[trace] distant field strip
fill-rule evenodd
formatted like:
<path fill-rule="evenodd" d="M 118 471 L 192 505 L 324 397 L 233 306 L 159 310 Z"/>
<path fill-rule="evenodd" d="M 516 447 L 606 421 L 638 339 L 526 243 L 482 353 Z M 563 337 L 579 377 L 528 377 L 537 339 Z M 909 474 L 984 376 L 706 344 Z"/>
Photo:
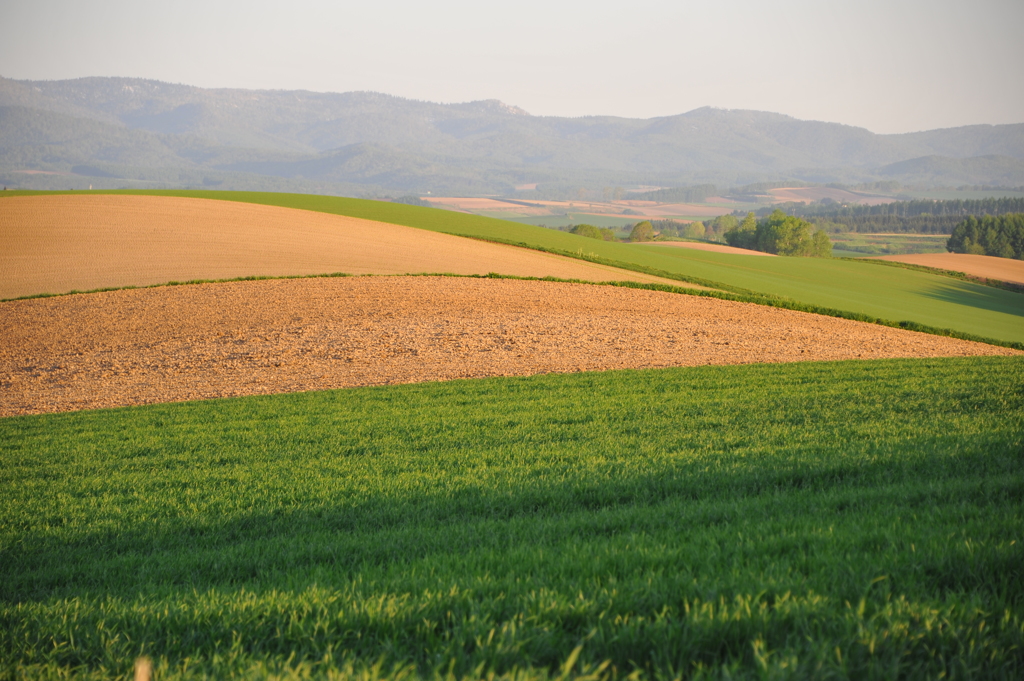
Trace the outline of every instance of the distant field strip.
<path fill-rule="evenodd" d="M 128 290 L 0 303 L 0 416 L 231 396 L 494 376 L 654 367 L 868 358 L 1023 354 L 1011 349 L 766 306 L 648 290 L 551 282 L 451 277 L 351 277 L 235 282 Z"/>
<path fill-rule="evenodd" d="M 0 678 L 128 678 L 138 655 L 152 657 L 159 681 L 228 678 L 565 681 L 604 669 L 587 679 L 966 679 L 1020 681 L 1024 669 L 1024 360 L 988 357 L 692 368 L 538 376 L 393 386 L 0 419 Z"/>
<path fill-rule="evenodd" d="M 1009 342 L 1024 342 L 1024 295 L 936 274 L 885 267 L 858 261 L 782 257 L 772 258 L 699 251 L 691 249 L 606 242 L 530 225 L 442 210 L 375 201 L 314 195 L 247 192 L 126 190 L 104 193 L 199 197 L 298 208 L 397 224 L 428 230 L 526 246 L 599 261 L 607 265 L 631 268 L 656 276 L 665 276 L 717 288 L 751 291 L 766 295 L 778 296 L 809 305 L 856 313 L 894 322 L 906 321 Z M 10 197 L 0 198 L 0 209 Z"/>
<path fill-rule="evenodd" d="M 697 251 L 689 249 L 604 242 L 549 229 L 490 218 L 400 204 L 322 196 L 250 192 L 166 191 L 163 195 L 192 196 L 293 207 L 382 221 L 430 230 L 513 243 L 570 254 L 591 255 L 613 265 L 618 264 L 712 286 L 742 289 L 898 322 L 908 321 L 1006 341 L 1024 342 L 1024 295 L 929 273 L 889 268 L 853 261 L 804 258 L 769 258 Z"/>
<path fill-rule="evenodd" d="M 667 247 L 686 248 L 711 252 L 726 253 L 737 255 L 748 255 L 757 256 L 778 257 L 773 254 L 738 248 L 722 244 L 713 243 L 697 242 L 668 241 L 646 244 L 634 244 L 637 245 L 650 245 L 662 247 Z"/>
<path fill-rule="evenodd" d="M 935 327 L 952 329 L 1007 341 L 1024 342 L 1024 295 L 932 273 L 885 267 L 854 260 L 779 257 L 775 258 L 757 258 L 679 248 L 671 249 L 650 245 L 632 245 L 635 251 L 661 255 L 679 261 L 674 265 L 665 264 L 666 269 L 686 271 L 693 276 L 830 308 L 868 314 L 884 319 L 898 321 L 909 320 Z"/>
<path fill-rule="evenodd" d="M 674 281 L 536 251 L 467 239 L 389 223 L 290 208 L 190 198 L 75 194 L 11 197 L 0 202 L 0 298 L 203 279 L 222 279 L 249 276 L 312 275 L 339 272 L 354 274 L 403 274 L 407 273 L 502 274 L 600 281 L 623 280 L 680 284 Z"/>
<path fill-rule="evenodd" d="M 1024 261 L 990 256 L 953 253 L 937 253 L 935 254 L 916 254 L 881 256 L 873 259 L 899 262 L 964 273 L 972 276 L 1024 285 Z"/>

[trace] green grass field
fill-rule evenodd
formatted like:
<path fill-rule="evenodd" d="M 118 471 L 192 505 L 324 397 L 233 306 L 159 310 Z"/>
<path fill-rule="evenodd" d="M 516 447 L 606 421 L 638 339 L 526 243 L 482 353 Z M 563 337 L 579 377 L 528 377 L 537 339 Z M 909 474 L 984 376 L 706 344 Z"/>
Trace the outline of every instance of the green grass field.
<path fill-rule="evenodd" d="M 850 257 L 868 257 L 876 255 L 893 255 L 927 253 L 945 253 L 948 235 L 903 235 L 844 232 L 830 235 L 833 245 L 833 254 L 841 252 L 850 254 Z"/>
<path fill-rule="evenodd" d="M 654 245 L 629 245 L 634 250 L 657 253 L 663 257 L 680 261 L 676 268 L 694 276 L 723 281 L 733 286 L 777 295 L 829 308 L 859 312 L 891 320 L 911 320 L 938 328 L 953 328 L 1003 340 L 1024 341 L 1024 295 L 929 273 L 841 259 L 793 258 L 733 255 Z"/>
<path fill-rule="evenodd" d="M 1024 295 L 934 274 L 848 261 L 801 258 L 770 258 L 714 253 L 685 249 L 606 242 L 516 222 L 402 204 L 314 195 L 247 192 L 126 190 L 93 192 L 182 196 L 275 205 L 358 217 L 464 236 L 512 243 L 595 259 L 605 262 L 734 290 L 743 289 L 763 294 L 786 297 L 804 304 L 847 311 L 896 322 L 906 321 L 1009 342 L 1024 342 Z M 7 192 L 9 196 L 30 192 Z"/>
<path fill-rule="evenodd" d="M 573 213 L 569 215 L 549 216 L 510 217 L 504 219 L 509 221 L 527 225 L 544 226 L 550 228 L 556 228 L 562 226 L 581 224 L 591 224 L 598 227 L 607 227 L 621 231 L 628 225 L 632 225 L 643 218 L 634 216 L 620 217 L 611 217 L 591 215 L 579 213 Z"/>
<path fill-rule="evenodd" d="M 711 367 L 494 379 L 220 400 L 0 420 L 0 678 L 125 678 L 139 654 L 154 658 L 158 678 L 414 678 L 559 678 L 639 675 L 643 678 L 1021 679 L 1024 672 L 1024 363 L 1018 357 Z"/>

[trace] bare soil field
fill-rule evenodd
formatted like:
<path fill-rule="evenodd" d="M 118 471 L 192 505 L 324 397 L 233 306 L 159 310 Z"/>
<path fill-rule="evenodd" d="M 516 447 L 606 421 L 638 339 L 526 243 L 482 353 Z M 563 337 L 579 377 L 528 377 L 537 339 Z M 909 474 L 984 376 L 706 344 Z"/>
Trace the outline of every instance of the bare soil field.
<path fill-rule="evenodd" d="M 656 219 L 677 216 L 714 217 L 732 212 L 729 208 L 703 204 L 669 203 L 671 204 L 657 204 L 637 209 L 645 215 Z"/>
<path fill-rule="evenodd" d="M 990 256 L 952 253 L 933 253 L 931 254 L 914 254 L 881 256 L 873 259 L 885 260 L 937 268 L 964 273 L 973 276 L 1019 284 L 1024 284 L 1024 261 Z"/>
<path fill-rule="evenodd" d="M 840 189 L 825 187 L 797 187 L 795 188 L 778 188 L 769 190 L 770 194 L 774 196 L 777 202 L 800 202 L 809 203 L 826 198 L 842 203 L 847 203 L 871 205 L 875 205 L 894 202 L 896 200 L 890 197 L 859 194 Z"/>
<path fill-rule="evenodd" d="M 633 368 L 868 358 L 1022 354 L 1004 348 L 776 308 L 676 294 L 602 286 L 535 281 L 436 277 L 356 277 L 230 282 L 116 291 L 0 303 L 0 416 L 53 412 L 209 398 L 480 377 Z"/>
<path fill-rule="evenodd" d="M 622 200 L 609 202 L 597 202 L 585 201 L 563 202 L 546 201 L 542 202 L 555 211 L 581 212 L 600 216 L 623 217 L 622 211 L 629 208 L 639 214 L 627 216 L 639 220 L 646 218 L 660 219 L 678 216 L 713 217 L 731 212 L 728 208 L 706 204 L 658 203 L 653 201 L 631 200 Z"/>
<path fill-rule="evenodd" d="M 693 242 L 683 242 L 669 241 L 667 242 L 641 242 L 645 245 L 666 246 L 671 247 L 688 248 L 698 250 L 745 255 L 778 257 L 774 254 L 767 253 L 734 247 L 722 244 Z"/>
<path fill-rule="evenodd" d="M 444 197 L 426 196 L 422 198 L 437 207 L 474 214 L 482 212 L 499 212 L 503 211 L 516 212 L 521 212 L 525 215 L 542 214 L 546 213 L 544 209 L 529 207 L 489 198 L 469 197 Z"/>
<path fill-rule="evenodd" d="M 402 226 L 316 212 L 227 201 L 148 196 L 83 195 L 15 196 L 0 200 L 0 299 L 39 294 L 154 284 L 197 279 L 223 279 L 247 276 L 288 276 L 343 272 L 351 274 L 407 274 L 411 273 L 502 274 L 600 281 L 625 280 L 686 285 L 679 282 L 516 247 L 484 242 Z"/>

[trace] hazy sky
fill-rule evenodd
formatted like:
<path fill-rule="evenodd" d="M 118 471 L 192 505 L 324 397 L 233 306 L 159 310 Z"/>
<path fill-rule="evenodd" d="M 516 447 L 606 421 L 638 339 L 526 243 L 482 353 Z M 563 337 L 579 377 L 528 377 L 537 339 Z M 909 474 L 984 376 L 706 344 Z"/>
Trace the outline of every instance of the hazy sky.
<path fill-rule="evenodd" d="M 330 2 L 317 0 L 222 2 L 214 0 L 62 2 L 51 0 L 12 0 L 0 12 L 0 76 L 19 79 L 62 79 L 89 76 L 133 76 L 201 86 L 332 91 L 372 90 L 422 100 L 454 102 L 496 98 L 536 114 L 572 116 L 599 114 L 647 118 L 680 113 L 702 106 L 776 111 L 800 118 L 848 123 L 884 133 L 983 123 L 1024 123 L 1024 0 L 891 0 L 758 2 L 742 0 L 592 2 L 466 0 Z"/>

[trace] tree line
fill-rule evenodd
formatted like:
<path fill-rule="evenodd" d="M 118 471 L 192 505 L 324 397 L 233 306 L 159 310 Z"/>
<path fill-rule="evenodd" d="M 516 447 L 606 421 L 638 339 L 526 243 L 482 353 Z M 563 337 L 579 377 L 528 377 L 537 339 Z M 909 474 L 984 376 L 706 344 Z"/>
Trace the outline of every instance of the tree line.
<path fill-rule="evenodd" d="M 1024 197 L 992 197 L 981 199 L 965 199 L 943 200 L 918 199 L 906 201 L 899 201 L 875 205 L 858 204 L 850 205 L 839 204 L 830 200 L 808 204 L 797 202 L 790 202 L 765 208 L 758 211 L 759 216 L 766 215 L 775 209 L 779 209 L 791 215 L 807 217 L 855 218 L 871 216 L 893 216 L 903 218 L 909 218 L 921 216 L 953 216 L 962 218 L 968 215 L 998 215 L 1024 212 Z"/>
<path fill-rule="evenodd" d="M 712 184 L 704 184 L 702 185 L 667 188 L 634 194 L 633 198 L 667 203 L 675 202 L 690 203 L 702 203 L 709 197 L 718 195 L 718 188 Z"/>
<path fill-rule="evenodd" d="M 569 229 L 570 233 L 590 238 L 607 241 L 617 241 L 614 230 L 607 228 L 602 228 L 587 224 L 576 224 Z"/>
<path fill-rule="evenodd" d="M 569 233 L 605 241 L 618 241 L 614 230 L 610 228 L 603 228 L 588 224 L 577 224 L 568 228 Z M 629 242 L 653 241 L 658 235 L 652 222 L 644 220 L 626 228 L 630 228 Z"/>
<path fill-rule="evenodd" d="M 782 255 L 812 257 L 830 257 L 832 249 L 831 241 L 824 230 L 814 228 L 812 224 L 798 217 L 788 215 L 780 210 L 777 210 L 758 222 L 753 212 L 747 214 L 742 222 L 725 232 L 724 237 L 729 246 Z"/>
<path fill-rule="evenodd" d="M 853 217 L 807 216 L 808 221 L 829 232 L 884 233 L 931 234 L 951 234 L 954 228 L 964 218 L 961 216 L 949 215 L 935 216 L 925 215 L 910 217 L 902 217 L 894 215 L 876 216 L 870 215 Z"/>
<path fill-rule="evenodd" d="M 812 257 L 831 257 L 832 244 L 825 229 L 819 224 L 776 210 L 759 221 L 754 212 L 749 212 L 741 222 L 732 215 L 724 215 L 705 222 L 684 223 L 672 220 L 642 221 L 632 225 L 628 240 L 632 242 L 652 241 L 659 236 L 672 236 L 694 239 L 716 240 L 720 236 L 731 246 L 781 255 Z M 1024 259 L 1024 213 L 996 216 L 970 216 L 956 224 L 947 243 L 947 250 L 956 253 L 966 253 L 1018 259 Z M 618 241 L 614 229 L 597 227 L 589 224 L 578 224 L 567 229 L 573 234 L 606 241 Z"/>
<path fill-rule="evenodd" d="M 970 216 L 956 226 L 947 242 L 947 250 L 951 252 L 994 256 L 1006 258 L 1024 259 L 1024 214 L 1010 214 L 997 216 L 988 215 L 979 217 Z"/>
<path fill-rule="evenodd" d="M 697 221 L 686 223 L 675 220 L 667 219 L 669 220 L 656 220 L 650 221 L 654 230 L 664 236 L 672 236 L 687 239 L 704 239 L 708 237 L 708 233 L 704 223 Z"/>
<path fill-rule="evenodd" d="M 999 215 L 1024 212 L 1024 198 L 1014 197 L 960 200 L 923 200 L 903 201 L 872 206 L 864 205 L 842 205 L 829 201 L 807 204 L 796 202 L 789 202 L 759 209 L 755 214 L 763 218 L 778 209 L 790 215 L 804 218 L 819 228 L 829 232 L 940 234 L 951 234 L 956 226 L 968 215 Z M 742 215 L 737 211 L 734 216 Z"/>

